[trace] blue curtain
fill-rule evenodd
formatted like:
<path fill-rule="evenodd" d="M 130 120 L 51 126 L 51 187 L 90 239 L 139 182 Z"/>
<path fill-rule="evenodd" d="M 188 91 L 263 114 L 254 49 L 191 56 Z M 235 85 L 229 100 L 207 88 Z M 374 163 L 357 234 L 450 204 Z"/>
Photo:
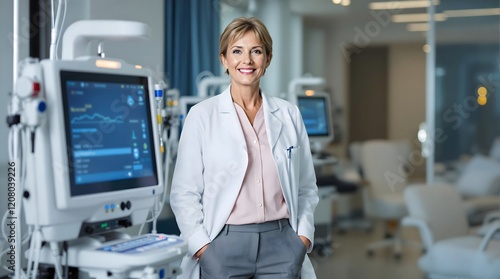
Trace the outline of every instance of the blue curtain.
<path fill-rule="evenodd" d="M 197 75 L 203 71 L 209 71 L 216 75 L 220 73 L 220 63 L 218 57 L 218 44 L 220 32 L 220 0 L 166 0 L 165 5 L 165 70 L 169 83 L 169 87 L 179 89 L 182 95 L 197 95 L 196 80 Z"/>

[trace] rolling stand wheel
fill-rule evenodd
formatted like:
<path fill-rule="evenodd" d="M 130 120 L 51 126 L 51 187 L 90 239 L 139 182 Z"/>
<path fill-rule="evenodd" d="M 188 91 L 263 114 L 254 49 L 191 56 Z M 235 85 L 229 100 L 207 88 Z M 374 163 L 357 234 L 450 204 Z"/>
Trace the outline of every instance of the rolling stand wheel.
<path fill-rule="evenodd" d="M 371 258 L 372 256 L 373 258 L 374 253 L 372 249 L 371 251 L 370 249 L 366 251 L 367 256 Z"/>
<path fill-rule="evenodd" d="M 327 240 L 322 239 L 318 239 L 316 242 L 312 252 L 314 256 L 317 260 L 322 261 L 326 260 L 331 256 L 333 255 L 333 251 L 332 242 Z"/>
<path fill-rule="evenodd" d="M 319 260 L 321 261 L 326 260 L 333 254 L 333 249 L 330 247 L 325 246 L 318 248 L 315 252 L 315 257 Z"/>

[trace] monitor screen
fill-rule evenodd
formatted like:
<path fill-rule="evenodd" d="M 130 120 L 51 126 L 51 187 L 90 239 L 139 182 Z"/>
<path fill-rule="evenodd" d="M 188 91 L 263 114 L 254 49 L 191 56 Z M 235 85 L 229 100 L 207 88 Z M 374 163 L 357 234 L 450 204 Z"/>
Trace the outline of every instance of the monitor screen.
<path fill-rule="evenodd" d="M 88 73 L 68 71 L 60 71 L 64 119 L 69 167 L 70 196 L 77 196 L 123 190 L 158 185 L 157 168 L 149 98 L 148 78 L 140 76 Z"/>
<path fill-rule="evenodd" d="M 298 96 L 298 106 L 303 118 L 304 123 L 309 137 L 326 137 L 331 136 L 330 126 L 329 111 L 329 99 L 325 96 Z"/>

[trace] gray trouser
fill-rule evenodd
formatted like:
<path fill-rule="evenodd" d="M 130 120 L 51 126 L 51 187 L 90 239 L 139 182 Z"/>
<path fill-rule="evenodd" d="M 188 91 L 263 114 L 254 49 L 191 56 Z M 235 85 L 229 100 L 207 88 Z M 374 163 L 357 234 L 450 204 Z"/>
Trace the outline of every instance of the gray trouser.
<path fill-rule="evenodd" d="M 290 226 L 287 219 L 277 220 L 260 224 L 238 225 L 226 225 L 216 238 L 211 242 L 201 257 L 200 263 L 202 279 L 227 279 L 231 278 L 248 279 L 276 279 L 280 278 L 295 279 L 300 278 L 300 273 L 306 252 L 306 247 Z"/>

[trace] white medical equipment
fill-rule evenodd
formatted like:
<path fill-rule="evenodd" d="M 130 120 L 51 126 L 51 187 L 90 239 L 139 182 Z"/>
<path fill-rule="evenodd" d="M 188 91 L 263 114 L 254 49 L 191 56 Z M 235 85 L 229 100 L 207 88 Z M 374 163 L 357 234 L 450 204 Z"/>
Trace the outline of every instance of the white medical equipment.
<path fill-rule="evenodd" d="M 222 86 L 226 86 L 230 84 L 230 80 L 229 77 L 223 76 L 214 76 L 210 71 L 205 71 L 198 74 L 197 79 L 197 96 L 206 98 L 207 97 L 216 95 L 221 92 L 213 92 L 208 89 L 216 89 Z"/>
<path fill-rule="evenodd" d="M 297 94 L 295 103 L 296 103 L 301 113 L 311 145 L 311 150 L 314 155 L 320 154 L 324 147 L 334 139 L 334 130 L 333 130 L 331 106 L 329 94 L 322 92 L 314 92 L 314 95 Z M 318 160 L 323 159 L 322 156 L 316 156 Z"/>
<path fill-rule="evenodd" d="M 124 39 L 149 36 L 149 29 L 143 23 L 120 21 L 82 21 L 68 28 L 63 43 L 63 60 L 26 60 L 21 68 L 9 109 L 9 124 L 13 132 L 12 148 L 21 160 L 18 165 L 22 170 L 20 183 L 26 222 L 33 230 L 30 248 L 27 252 L 28 260 L 27 274 L 19 278 L 29 277 L 30 273 L 36 274 L 39 263 L 53 264 L 58 278 L 62 278 L 62 257 L 67 266 L 76 267 L 96 278 L 172 278 L 181 272 L 177 265 L 187 250 L 187 242 L 176 236 L 154 233 L 133 237 L 115 230 L 145 223 L 150 213 L 155 221 L 164 200 L 163 147 L 161 110 L 164 86 L 153 87 L 151 72 L 139 66 L 127 64 L 124 60 L 98 57 L 82 57 L 87 43 L 93 39 Z"/>
<path fill-rule="evenodd" d="M 304 86 L 320 86 L 324 85 L 325 81 L 324 78 L 305 75 L 307 76 L 296 78 L 290 81 L 288 85 L 288 93 L 286 97 L 290 102 L 295 103 L 296 103 L 297 99 L 297 94 L 301 94 L 298 89 Z"/>

